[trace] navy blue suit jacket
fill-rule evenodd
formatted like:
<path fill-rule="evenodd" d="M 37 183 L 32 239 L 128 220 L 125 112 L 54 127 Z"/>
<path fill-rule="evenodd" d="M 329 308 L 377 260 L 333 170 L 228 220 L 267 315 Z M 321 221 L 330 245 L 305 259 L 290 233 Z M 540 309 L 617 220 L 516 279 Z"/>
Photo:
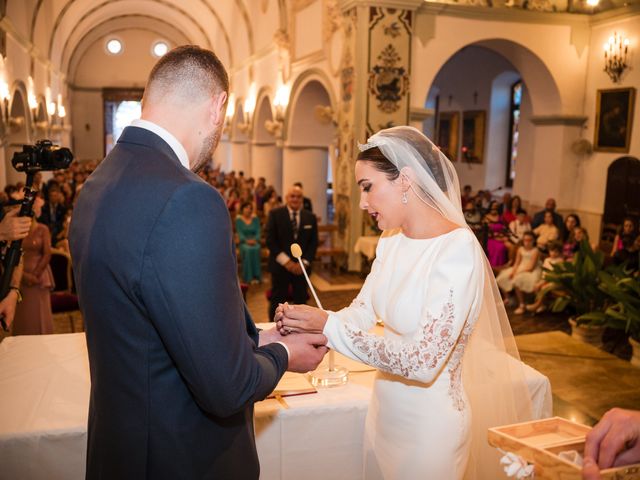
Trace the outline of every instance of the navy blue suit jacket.
<path fill-rule="evenodd" d="M 287 352 L 279 343 L 258 348 L 258 334 L 244 304 L 237 278 L 237 266 L 228 209 L 218 192 L 182 166 L 168 144 L 152 132 L 139 128 L 127 127 L 115 147 L 86 182 L 80 194 L 70 229 L 70 243 L 81 308 L 85 320 L 91 379 L 91 390 L 88 431 L 87 470 L 88 479 L 258 479 L 259 471 L 252 420 L 254 402 L 265 398 L 273 389 L 287 367 Z"/>

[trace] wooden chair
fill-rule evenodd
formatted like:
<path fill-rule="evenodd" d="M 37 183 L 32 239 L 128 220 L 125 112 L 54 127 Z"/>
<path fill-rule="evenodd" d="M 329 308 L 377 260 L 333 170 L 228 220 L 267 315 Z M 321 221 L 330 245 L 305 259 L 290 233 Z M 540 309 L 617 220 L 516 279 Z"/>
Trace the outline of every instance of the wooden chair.
<path fill-rule="evenodd" d="M 335 236 L 338 230 L 338 226 L 333 224 L 318 225 L 319 246 L 316 252 L 316 259 L 320 266 L 338 271 L 346 268 L 347 253 L 345 249 L 336 245 Z"/>
<path fill-rule="evenodd" d="M 71 331 L 75 333 L 74 319 L 74 315 L 79 312 L 79 307 L 78 298 L 74 290 L 71 258 L 69 254 L 65 251 L 53 248 L 51 252 L 50 267 L 52 271 L 55 283 L 55 287 L 51 295 L 51 305 L 53 316 L 65 316 L 69 320 Z"/>

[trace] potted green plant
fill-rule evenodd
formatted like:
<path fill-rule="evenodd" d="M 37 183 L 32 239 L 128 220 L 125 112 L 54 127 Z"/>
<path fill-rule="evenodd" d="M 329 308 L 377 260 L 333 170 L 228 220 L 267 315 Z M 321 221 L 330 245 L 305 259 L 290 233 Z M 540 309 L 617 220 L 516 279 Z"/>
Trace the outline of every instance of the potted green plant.
<path fill-rule="evenodd" d="M 604 271 L 604 254 L 599 251 L 594 251 L 587 240 L 583 240 L 572 261 L 567 261 L 553 265 L 552 270 L 546 273 L 546 280 L 552 284 L 541 291 L 541 295 L 551 294 L 556 296 L 550 309 L 555 312 L 571 311 L 572 316 L 568 319 L 572 329 L 572 337 L 598 347 L 602 346 L 602 335 L 607 324 L 607 318 L 587 316 L 590 312 L 604 312 L 608 306 L 609 296 L 599 288 L 600 282 L 600 273 Z"/>
<path fill-rule="evenodd" d="M 629 336 L 629 342 L 632 347 L 631 364 L 640 367 L 640 278 L 626 274 L 622 271 L 612 273 L 602 271 L 600 275 L 601 281 L 599 289 L 608 295 L 613 302 L 602 312 L 592 312 L 583 316 L 588 320 L 604 321 L 608 326 L 624 330 Z"/>

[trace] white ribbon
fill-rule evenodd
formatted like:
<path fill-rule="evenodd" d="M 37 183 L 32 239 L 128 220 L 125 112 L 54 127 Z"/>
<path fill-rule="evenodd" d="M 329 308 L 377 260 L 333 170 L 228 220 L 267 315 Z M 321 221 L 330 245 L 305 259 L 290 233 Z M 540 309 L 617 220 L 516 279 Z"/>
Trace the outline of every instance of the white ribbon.
<path fill-rule="evenodd" d="M 508 477 L 514 477 L 519 480 L 528 479 L 534 479 L 534 465 L 528 463 L 525 459 L 520 456 L 510 452 L 506 452 L 500 449 L 498 450 L 505 455 L 500 460 L 500 464 L 504 466 L 504 471 Z"/>

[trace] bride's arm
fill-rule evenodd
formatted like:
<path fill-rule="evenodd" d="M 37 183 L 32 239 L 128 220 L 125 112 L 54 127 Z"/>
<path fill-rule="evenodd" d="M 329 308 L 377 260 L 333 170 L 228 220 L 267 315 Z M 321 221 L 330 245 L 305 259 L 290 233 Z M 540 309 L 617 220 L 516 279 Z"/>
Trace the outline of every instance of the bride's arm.
<path fill-rule="evenodd" d="M 395 340 L 368 333 L 368 329 L 360 328 L 349 320 L 350 316 L 343 319 L 337 318 L 343 311 L 330 315 L 323 333 L 329 338 L 329 345 L 344 354 L 384 371 L 422 382 L 429 383 L 436 378 L 459 341 L 466 341 L 477 316 L 475 307 L 481 303 L 483 275 L 481 260 L 477 258 L 479 253 L 470 242 L 474 239 L 466 238 L 461 241 L 456 241 L 444 247 L 428 278 L 429 287 L 416 332 L 410 340 Z"/>
<path fill-rule="evenodd" d="M 349 325 L 353 328 L 364 331 L 370 330 L 376 323 L 377 317 L 372 305 L 372 293 L 374 286 L 379 280 L 379 274 L 383 260 L 383 251 L 384 239 L 380 239 L 376 251 L 376 258 L 362 288 L 349 307 L 344 308 L 337 312 L 326 311 L 305 305 L 282 305 L 277 308 L 275 318 L 277 326 L 281 333 L 286 334 L 293 332 L 313 332 L 320 333 L 324 331 L 334 332 L 333 336 L 336 345 L 341 343 L 340 336 L 344 334 L 340 326 Z M 349 351 L 334 347 L 342 353 L 349 355 Z"/>

